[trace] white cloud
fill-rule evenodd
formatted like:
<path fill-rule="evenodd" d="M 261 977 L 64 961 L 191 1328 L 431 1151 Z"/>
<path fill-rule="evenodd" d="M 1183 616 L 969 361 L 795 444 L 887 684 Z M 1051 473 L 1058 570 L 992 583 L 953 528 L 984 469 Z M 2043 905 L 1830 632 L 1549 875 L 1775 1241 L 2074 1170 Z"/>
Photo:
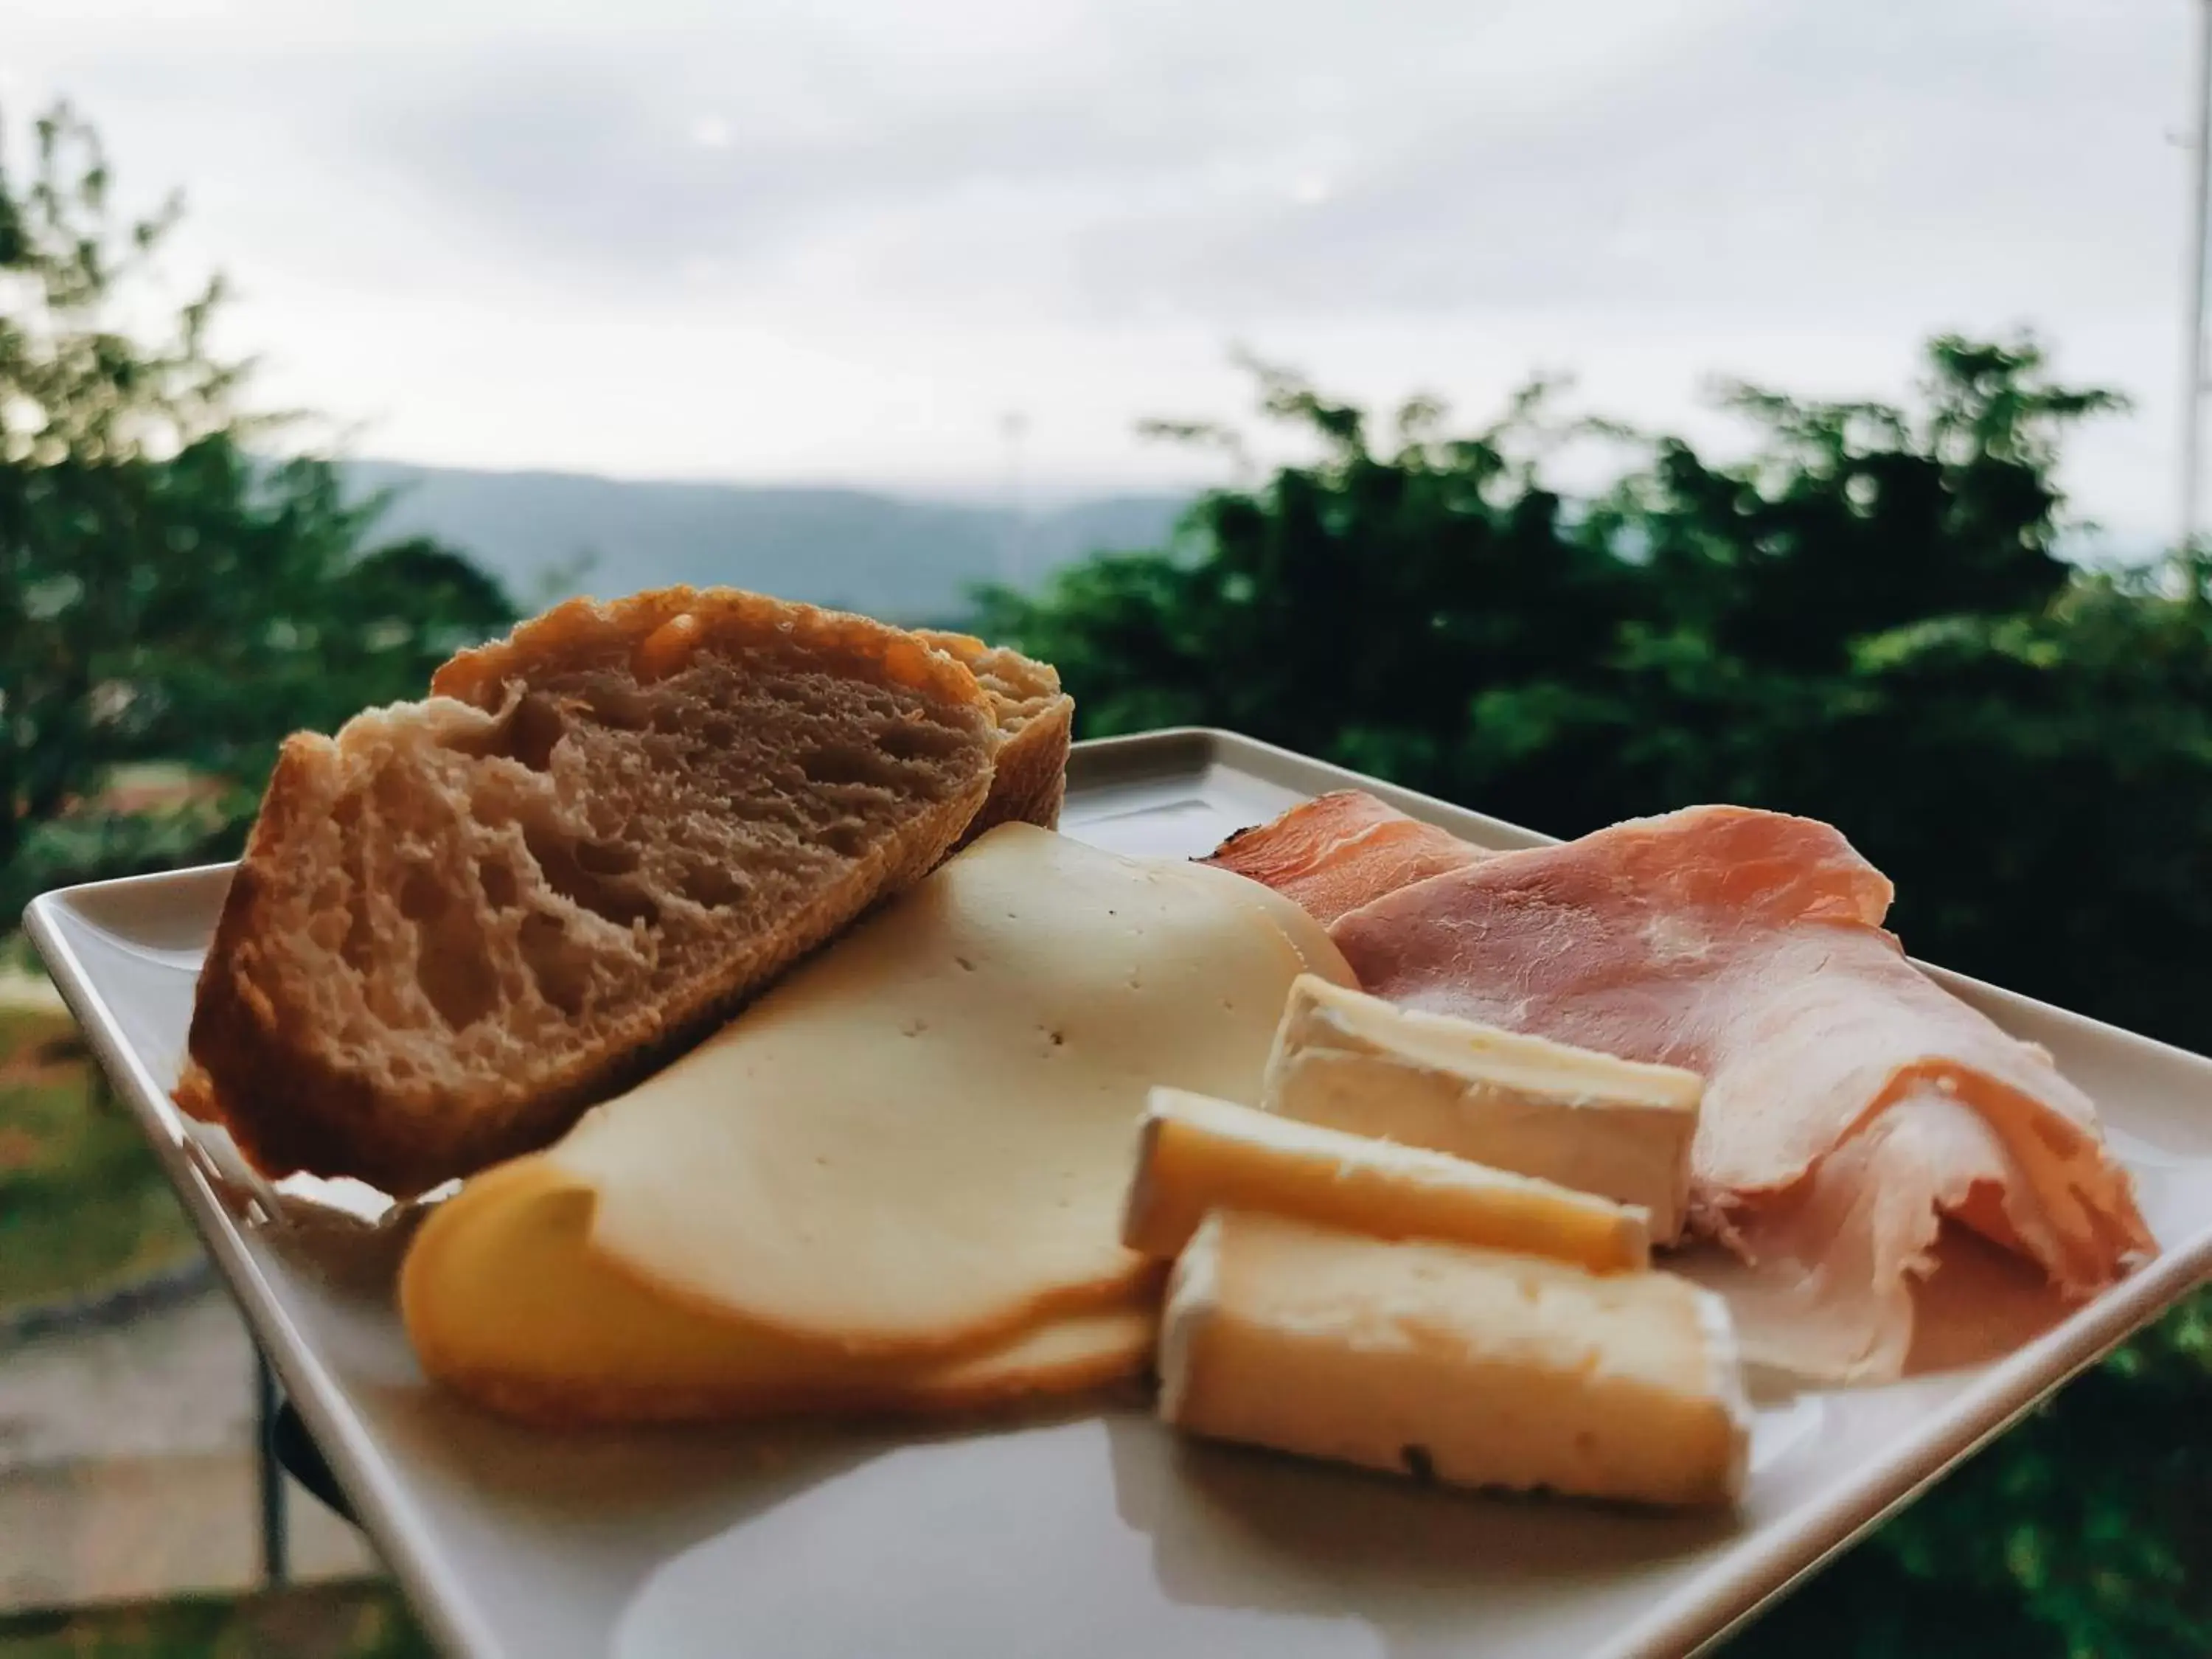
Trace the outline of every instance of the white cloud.
<path fill-rule="evenodd" d="M 186 185 L 196 206 L 190 250 L 240 278 L 237 335 L 271 359 L 270 393 L 369 419 L 372 447 L 422 459 L 661 473 L 974 481 L 1000 465 L 1006 409 L 1030 412 L 1029 469 L 1066 483 L 1152 477 L 1182 465 L 1127 436 L 1144 413 L 1235 413 L 1243 399 L 1223 351 L 1236 338 L 1380 400 L 1436 386 L 1477 410 L 1536 366 L 1578 369 L 1592 402 L 1642 420 L 1711 429 L 1695 399 L 1708 372 L 1737 373 L 1811 392 L 1896 392 L 1925 332 L 2035 322 L 2057 343 L 2063 371 L 2135 392 L 2141 412 L 2084 438 L 2070 474 L 2086 507 L 2116 525 L 2164 529 L 2172 493 L 2180 278 L 2186 6 L 2070 0 L 1955 0 L 1942 7 L 1837 7 L 1814 0 L 1359 4 L 1348 0 L 1133 9 L 1096 0 L 793 0 L 733 8 L 690 0 L 587 6 L 405 4 L 15 0 L 0 91 L 10 112 L 65 90 L 101 123 L 129 186 Z"/>

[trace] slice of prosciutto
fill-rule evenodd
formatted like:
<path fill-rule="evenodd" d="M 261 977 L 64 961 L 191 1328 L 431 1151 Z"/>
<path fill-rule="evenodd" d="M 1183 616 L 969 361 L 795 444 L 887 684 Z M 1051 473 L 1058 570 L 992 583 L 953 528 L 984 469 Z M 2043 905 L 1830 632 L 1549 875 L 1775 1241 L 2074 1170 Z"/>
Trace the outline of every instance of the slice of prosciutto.
<path fill-rule="evenodd" d="M 1231 836 L 1206 861 L 1261 882 L 1291 897 L 1325 925 L 1386 891 L 1473 864 L 1492 854 L 1445 831 L 1406 815 L 1363 791 L 1340 791 L 1318 796 L 1266 824 Z"/>
<path fill-rule="evenodd" d="M 1708 1084 L 1693 1153 L 1692 1231 L 1725 1248 L 1687 1268 L 1730 1297 L 1748 1358 L 1815 1380 L 1877 1381 L 1899 1375 L 1913 1339 L 1912 1281 L 1929 1273 L 1945 1216 L 2039 1265 L 2065 1297 L 2092 1295 L 2154 1249 L 2124 1170 L 2108 1155 L 2092 1104 L 2036 1047 L 2016 1040 L 1913 967 L 1882 924 L 1892 886 L 1829 825 L 1771 812 L 1709 805 L 1622 823 L 1560 846 L 1488 856 L 1431 877 L 1401 881 L 1378 864 L 1302 869 L 1300 881 L 1328 894 L 1332 935 L 1366 988 L 1395 1001 L 1703 1073 Z M 1239 839 L 1246 867 L 1277 834 L 1293 845 L 1312 840 L 1293 815 Z"/>

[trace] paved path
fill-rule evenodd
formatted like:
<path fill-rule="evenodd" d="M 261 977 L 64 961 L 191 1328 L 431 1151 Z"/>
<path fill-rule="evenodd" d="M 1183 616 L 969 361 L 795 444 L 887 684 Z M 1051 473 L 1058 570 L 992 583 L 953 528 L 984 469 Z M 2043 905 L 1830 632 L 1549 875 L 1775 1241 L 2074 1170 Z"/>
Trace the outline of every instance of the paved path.
<path fill-rule="evenodd" d="M 254 1476 L 252 1349 L 238 1316 L 221 1292 L 210 1292 L 114 1328 L 42 1339 L 0 1356 L 0 1609 L 76 1605 L 191 1590 L 246 1588 L 258 1583 L 258 1521 Z M 360 1537 L 296 1486 L 290 1489 L 295 1576 L 323 1578 L 375 1570 Z"/>
<path fill-rule="evenodd" d="M 252 1346 L 228 1297 L 212 1290 L 112 1328 L 40 1337 L 0 1352 L 0 1611 L 76 1606 L 259 1585 L 259 1543 Z M 377 1567 L 362 1539 L 302 1489 L 290 1486 L 292 1569 L 296 1578 L 353 1577 Z M 0 967 L 0 1011 L 65 1012 L 46 977 Z"/>

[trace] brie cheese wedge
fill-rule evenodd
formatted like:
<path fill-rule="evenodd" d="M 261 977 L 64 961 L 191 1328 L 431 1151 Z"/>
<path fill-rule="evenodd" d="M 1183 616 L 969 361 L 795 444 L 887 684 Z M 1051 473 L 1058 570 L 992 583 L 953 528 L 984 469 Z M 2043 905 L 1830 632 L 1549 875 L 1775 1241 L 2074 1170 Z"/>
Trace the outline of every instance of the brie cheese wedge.
<path fill-rule="evenodd" d="M 1702 1079 L 1680 1068 L 1641 1063 L 1445 1015 L 1401 1007 L 1313 975 L 1294 983 L 1268 1063 L 1261 1103 L 1284 1116 L 1435 1150 L 1644 1208 L 1650 1214 L 1654 1243 L 1670 1243 L 1680 1236 L 1688 1205 L 1691 1153 L 1703 1094 Z"/>
<path fill-rule="evenodd" d="M 1725 1304 L 1684 1279 L 1654 1272 L 1601 1276 L 1543 1258 L 1425 1242 L 1385 1242 L 1251 1212 L 1220 1211 L 1210 1216 L 1175 1267 L 1161 1334 L 1159 1413 L 1167 1422 L 1197 1434 L 1464 1486 L 1532 1490 L 1674 1507 L 1727 1504 L 1740 1496 L 1747 1473 L 1751 1421 Z"/>

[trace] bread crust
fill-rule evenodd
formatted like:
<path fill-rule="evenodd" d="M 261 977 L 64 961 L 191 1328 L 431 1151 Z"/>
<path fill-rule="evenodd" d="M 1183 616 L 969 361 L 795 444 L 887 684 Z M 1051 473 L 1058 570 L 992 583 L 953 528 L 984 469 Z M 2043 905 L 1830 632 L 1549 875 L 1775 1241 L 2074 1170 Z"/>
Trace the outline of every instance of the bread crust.
<path fill-rule="evenodd" d="M 870 904 L 924 876 L 961 837 L 989 793 L 994 773 L 980 767 L 971 787 L 913 817 L 884 842 L 850 863 L 757 949 L 679 988 L 661 1008 L 639 1007 L 590 1047 L 554 1059 L 526 1091 L 483 1113 L 433 1099 L 400 1098 L 325 1053 L 287 981 L 283 940 L 271 917 L 276 876 L 301 823 L 329 812 L 344 793 L 340 738 L 300 733 L 285 742 L 228 892 L 200 979 L 177 1103 L 192 1116 L 223 1124 L 252 1165 L 271 1177 L 299 1171 L 356 1177 L 404 1198 L 556 1140 L 590 1104 L 628 1087 L 719 1024 L 791 963 L 828 940 Z M 683 616 L 699 619 L 690 633 L 711 646 L 778 649 L 843 660 L 854 676 L 872 677 L 988 718 L 992 706 L 972 673 L 907 632 L 860 617 L 725 589 L 671 588 L 606 605 L 574 599 L 517 627 L 507 639 L 458 654 L 434 675 L 431 691 L 487 710 L 499 708 L 509 684 L 634 656 L 644 642 Z"/>
<path fill-rule="evenodd" d="M 1062 695 L 1042 714 L 1030 718 L 1007 738 L 1000 750 L 988 798 L 958 842 L 963 846 L 998 824 L 1019 821 L 1046 829 L 1056 829 L 1065 797 L 1066 766 L 1071 745 L 1073 698 Z"/>
<path fill-rule="evenodd" d="M 869 618 L 734 589 L 678 586 L 644 592 L 611 602 L 574 598 L 517 625 L 507 637 L 455 653 L 432 675 L 431 696 L 451 696 L 488 710 L 498 707 L 507 680 L 586 666 L 618 653 L 627 659 L 639 644 L 681 617 L 695 617 L 703 637 L 786 641 L 807 650 L 846 653 L 876 668 L 886 680 L 955 702 L 989 702 L 970 671 L 910 632 Z"/>
<path fill-rule="evenodd" d="M 991 700 L 1004 740 L 988 798 L 955 848 L 965 846 L 992 828 L 1008 822 L 1024 822 L 1046 829 L 1056 829 L 1065 795 L 1066 771 L 1072 740 L 1074 699 L 1062 690 L 1056 669 L 1006 647 L 994 647 L 973 636 L 941 630 L 921 630 L 919 637 L 958 660 L 974 673 Z"/>

